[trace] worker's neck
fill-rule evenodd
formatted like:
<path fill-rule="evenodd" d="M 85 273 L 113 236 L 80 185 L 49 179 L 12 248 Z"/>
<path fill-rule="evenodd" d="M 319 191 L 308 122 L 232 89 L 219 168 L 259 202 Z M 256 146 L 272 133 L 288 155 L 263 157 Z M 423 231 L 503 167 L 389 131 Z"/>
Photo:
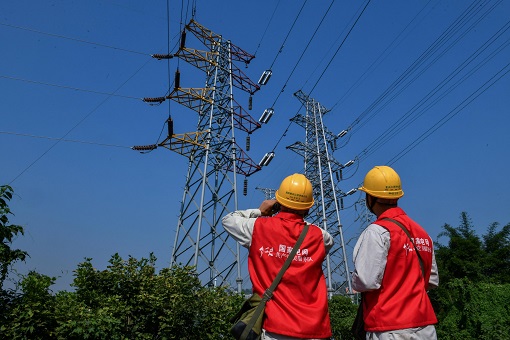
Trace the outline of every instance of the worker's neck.
<path fill-rule="evenodd" d="M 377 217 L 378 218 L 386 211 L 392 208 L 394 208 L 398 206 L 396 205 L 390 205 L 377 203 L 373 208 L 373 211 L 374 213 Z"/>

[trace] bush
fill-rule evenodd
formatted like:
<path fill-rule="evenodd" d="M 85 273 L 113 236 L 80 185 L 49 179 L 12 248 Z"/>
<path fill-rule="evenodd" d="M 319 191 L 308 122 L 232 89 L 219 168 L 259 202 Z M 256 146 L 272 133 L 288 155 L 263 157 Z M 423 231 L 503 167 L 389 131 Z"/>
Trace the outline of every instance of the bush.
<path fill-rule="evenodd" d="M 331 323 L 332 328 L 333 338 L 337 340 L 344 339 L 352 339 L 351 331 L 351 327 L 354 321 L 356 314 L 358 306 L 352 302 L 351 298 L 344 296 L 337 295 L 339 296 L 333 296 L 329 301 L 329 308 Z"/>
<path fill-rule="evenodd" d="M 55 298 L 51 293 L 49 288 L 55 281 L 55 279 L 32 271 L 22 278 L 21 284 L 22 294 L 14 298 L 11 308 L 7 316 L 7 323 L 1 326 L 0 330 L 5 337 L 9 339 L 48 339 L 53 337 L 56 323 L 53 313 L 55 305 Z"/>
<path fill-rule="evenodd" d="M 431 292 L 439 322 L 437 329 L 438 338 L 443 339 L 510 339 L 510 330 L 508 326 L 510 322 L 510 284 L 501 285 L 486 283 L 473 283 L 465 279 L 455 279 L 445 285 Z"/>

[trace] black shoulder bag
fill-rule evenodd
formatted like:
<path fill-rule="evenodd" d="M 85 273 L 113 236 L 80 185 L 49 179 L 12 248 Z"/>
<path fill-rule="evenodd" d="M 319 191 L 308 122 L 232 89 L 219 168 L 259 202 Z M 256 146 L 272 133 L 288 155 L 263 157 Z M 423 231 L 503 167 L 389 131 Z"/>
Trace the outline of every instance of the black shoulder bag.
<path fill-rule="evenodd" d="M 366 332 L 364 328 L 363 309 L 363 293 L 361 293 L 361 297 L 353 324 L 351 328 L 351 332 L 353 336 L 356 340 L 365 340 L 366 338 Z"/>
<path fill-rule="evenodd" d="M 279 283 L 288 267 L 289 267 L 305 237 L 310 225 L 306 222 L 304 228 L 291 252 L 277 275 L 269 288 L 264 293 L 262 297 L 255 293 L 252 294 L 243 304 L 241 308 L 236 315 L 229 320 L 234 324 L 230 331 L 234 338 L 240 340 L 255 340 L 259 339 L 262 331 L 262 327 L 265 305 L 271 298 L 276 287 Z"/>

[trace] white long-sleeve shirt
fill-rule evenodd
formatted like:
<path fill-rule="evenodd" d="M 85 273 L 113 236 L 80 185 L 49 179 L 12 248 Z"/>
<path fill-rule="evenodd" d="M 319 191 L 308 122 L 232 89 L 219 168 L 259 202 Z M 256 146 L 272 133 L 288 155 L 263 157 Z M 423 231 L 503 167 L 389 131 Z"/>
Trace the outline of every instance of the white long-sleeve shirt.
<path fill-rule="evenodd" d="M 222 224 L 225 230 L 237 241 L 244 247 L 248 248 L 251 244 L 254 226 L 256 218 L 260 217 L 261 213 L 259 209 L 249 209 L 245 210 L 241 210 L 235 211 L 226 215 L 222 218 Z M 322 231 L 326 252 L 330 250 L 334 243 L 333 237 L 326 231 L 321 228 L 318 228 Z"/>
<path fill-rule="evenodd" d="M 386 265 L 388 252 L 390 247 L 390 234 L 388 230 L 376 224 L 370 224 L 361 234 L 355 246 L 353 256 L 355 267 L 352 277 L 352 285 L 354 290 L 361 292 L 379 289 L 380 288 Z M 434 251 L 432 248 L 432 265 L 428 288 L 434 288 L 438 286 L 439 282 L 438 271 Z"/>

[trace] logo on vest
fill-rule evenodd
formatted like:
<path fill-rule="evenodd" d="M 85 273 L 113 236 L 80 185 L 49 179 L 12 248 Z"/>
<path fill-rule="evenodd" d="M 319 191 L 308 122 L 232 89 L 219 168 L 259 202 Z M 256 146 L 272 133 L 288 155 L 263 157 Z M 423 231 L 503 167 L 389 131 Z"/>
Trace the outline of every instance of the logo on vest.
<path fill-rule="evenodd" d="M 274 257 L 282 259 L 287 259 L 292 251 L 292 246 L 288 246 L 281 243 L 278 248 L 278 252 L 274 253 L 274 247 L 265 247 L 263 246 L 259 248 L 261 259 L 265 254 L 269 257 Z M 298 249 L 294 257 L 293 261 L 304 262 L 313 262 L 313 258 L 309 254 L 309 249 Z"/>
<path fill-rule="evenodd" d="M 413 251 L 412 247 L 407 243 L 405 243 L 403 247 L 404 248 L 406 252 L 406 257 L 410 251 Z"/>
<path fill-rule="evenodd" d="M 422 251 L 432 253 L 432 248 L 431 246 L 432 244 L 430 240 L 426 238 L 411 238 L 412 242 L 416 245 L 416 249 L 421 252 Z M 408 253 L 408 252 L 416 250 L 407 243 L 402 247 L 404 248 L 406 252 L 406 257 Z"/>
<path fill-rule="evenodd" d="M 418 250 L 427 252 L 432 253 L 431 241 L 428 240 L 430 239 L 424 238 L 415 238 L 414 241 Z"/>

